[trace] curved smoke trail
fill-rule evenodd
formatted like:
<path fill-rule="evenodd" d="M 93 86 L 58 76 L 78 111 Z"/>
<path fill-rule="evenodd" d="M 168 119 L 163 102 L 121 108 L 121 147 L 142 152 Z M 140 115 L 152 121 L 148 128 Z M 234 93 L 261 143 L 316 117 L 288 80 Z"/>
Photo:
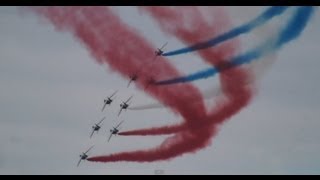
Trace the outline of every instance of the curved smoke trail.
<path fill-rule="evenodd" d="M 89 160 L 102 162 L 119 161 L 139 161 L 148 162 L 156 160 L 164 160 L 161 158 L 166 157 L 166 160 L 175 155 L 171 153 L 176 153 L 180 152 L 180 154 L 175 154 L 177 156 L 186 153 L 194 152 L 209 145 L 211 138 L 217 133 L 216 128 L 211 126 L 207 126 L 203 129 L 203 125 L 202 121 L 207 123 L 209 117 L 204 117 L 204 119 L 194 119 L 195 123 L 192 124 L 188 123 L 184 123 L 185 127 L 187 128 L 182 131 L 176 132 L 176 134 L 171 138 L 166 140 L 160 147 L 153 149 L 145 151 L 141 151 L 127 152 L 113 154 L 106 156 L 100 156 L 89 158 Z M 223 53 L 219 53 L 215 52 L 212 55 L 218 59 L 222 59 L 221 57 L 230 53 L 229 51 L 230 49 L 229 47 L 225 47 L 220 50 L 224 51 Z M 137 130 L 136 131 L 126 132 L 126 135 L 146 135 L 141 133 L 141 131 Z M 197 35 L 198 31 L 192 31 L 191 35 L 194 37 L 200 38 L 204 35 L 198 34 Z M 189 10 L 186 12 L 195 12 L 196 8 L 187 8 Z M 214 26 L 209 28 L 215 29 L 219 26 Z M 179 11 L 183 11 L 185 8 L 179 8 Z M 234 45 L 233 42 L 227 46 Z M 201 20 L 196 18 L 198 23 Z M 173 21 L 174 24 L 180 21 Z M 195 14 L 186 14 L 191 16 Z M 158 158 L 154 156 L 158 154 Z M 189 25 L 193 27 L 198 27 L 196 26 Z M 145 154 L 148 153 L 148 156 Z"/>
<path fill-rule="evenodd" d="M 190 126 L 185 130 L 177 133 L 171 138 L 166 140 L 159 148 L 153 149 L 146 151 L 142 151 L 126 152 L 113 154 L 106 156 L 100 156 L 89 158 L 89 160 L 103 162 L 126 161 L 139 161 L 148 162 L 162 159 L 164 156 L 168 159 L 174 155 L 176 156 L 179 154 L 172 154 L 174 153 L 178 153 L 177 150 L 187 152 L 194 152 L 204 147 L 208 146 L 212 137 L 216 134 L 217 130 L 216 124 L 227 119 L 233 115 L 246 105 L 250 97 L 240 96 L 240 98 L 236 98 L 233 96 L 238 96 L 238 92 L 233 89 L 239 90 L 240 89 L 236 86 L 241 84 L 243 81 L 234 82 L 238 79 L 244 79 L 235 75 L 242 75 L 242 73 L 234 69 L 232 74 L 228 73 L 222 73 L 227 75 L 222 77 L 226 82 L 224 87 L 232 100 L 222 104 L 218 111 L 211 113 L 207 116 L 203 122 L 211 122 L 205 125 L 201 121 L 197 120 L 197 123 Z M 222 57 L 228 55 L 230 48 L 225 46 L 220 53 L 211 50 L 209 55 L 216 57 Z M 201 38 L 202 35 L 197 34 L 195 30 L 192 37 L 185 36 L 180 38 L 188 41 L 194 38 Z M 230 75 L 234 75 L 235 79 L 227 77 Z M 175 149 L 175 151 L 169 151 L 169 147 Z M 214 61 L 216 58 L 209 58 Z M 217 58 L 219 61 L 223 58 Z M 201 19 L 197 19 L 198 23 Z M 158 154 L 158 158 L 154 157 Z M 227 46 L 234 45 L 233 43 Z M 197 27 L 196 25 L 191 27 Z M 245 77 L 245 75 L 241 77 Z"/>
<path fill-rule="evenodd" d="M 169 33 L 183 41 L 185 43 L 191 43 L 200 39 L 203 39 L 214 32 L 218 33 L 214 26 L 216 24 L 214 20 L 212 26 L 206 23 L 200 12 L 195 8 L 188 8 L 170 9 L 158 7 L 148 7 L 142 10 L 145 10 L 152 15 L 159 24 L 160 28 L 165 32 Z M 203 124 L 199 121 L 197 126 L 188 127 L 192 130 L 197 130 L 201 129 L 201 132 L 207 132 L 211 134 L 215 134 L 216 130 L 215 126 L 226 120 L 247 105 L 251 98 L 251 92 L 242 87 L 247 87 L 247 79 L 249 74 L 238 69 L 229 73 L 222 73 L 221 80 L 224 87 L 224 91 L 227 92 L 227 97 L 228 101 L 224 101 L 223 99 L 218 99 L 218 106 L 213 108 L 214 111 L 210 112 Z M 237 43 L 234 40 L 219 47 L 216 49 L 210 49 L 209 51 L 205 51 L 198 52 L 205 60 L 214 65 L 214 64 L 219 62 L 235 53 L 235 48 Z M 136 130 L 123 132 L 124 135 L 138 135 L 142 136 L 149 135 L 155 135 L 148 129 L 143 129 L 141 130 Z M 210 15 L 216 17 L 220 17 L 219 11 L 217 14 L 212 9 L 208 9 Z M 182 25 L 186 23 L 190 23 L 190 28 L 187 29 Z M 200 137 L 211 139 L 211 137 L 207 137 L 203 134 L 199 132 Z M 187 127 L 182 126 L 180 131 L 185 131 Z M 186 19 L 192 19 L 194 20 L 186 22 Z M 200 34 L 199 27 L 203 30 Z M 180 17 L 191 17 L 183 19 Z M 170 27 L 168 31 L 167 27 Z M 237 77 L 235 79 L 231 77 Z M 167 133 L 173 133 L 172 131 Z"/>
<path fill-rule="evenodd" d="M 159 22 L 160 29 L 177 37 L 187 44 L 207 37 L 213 34 L 219 34 L 218 30 L 222 31 L 224 29 L 216 29 L 218 23 L 212 20 L 212 24 L 206 24 L 205 20 L 198 8 L 191 7 L 177 8 L 179 9 L 158 7 L 147 7 L 141 9 L 152 14 L 158 24 Z M 131 136 L 161 135 L 177 133 L 177 127 L 179 127 L 179 131 L 185 131 L 189 128 L 194 129 L 205 127 L 207 129 L 202 129 L 204 132 L 215 133 L 215 128 L 212 128 L 212 123 L 214 119 L 219 119 L 219 122 L 227 119 L 234 114 L 246 104 L 250 98 L 238 99 L 238 102 L 231 101 L 225 102 L 219 101 L 218 106 L 219 110 L 207 117 L 205 123 L 198 122 L 197 126 L 193 125 L 192 127 L 181 124 L 180 126 L 176 126 L 162 127 L 147 129 L 141 129 L 122 132 L 121 135 Z M 223 59 L 236 53 L 235 51 L 237 47 L 237 42 L 233 40 L 228 43 L 224 44 L 216 49 L 212 49 L 209 51 L 199 53 L 204 59 L 213 64 L 223 60 Z M 223 12 L 216 8 L 207 10 L 212 17 L 223 17 Z M 216 87 L 214 90 L 218 90 L 215 92 L 210 89 L 204 94 L 211 98 L 219 90 L 218 94 L 221 95 L 221 88 Z M 232 82 L 229 77 L 224 84 L 235 84 L 239 86 L 248 86 L 242 83 L 247 81 Z M 228 74 L 238 78 L 243 77 L 242 72 L 234 71 L 233 74 Z M 233 92 L 229 95 L 228 99 L 236 99 L 232 97 L 238 95 Z M 183 27 L 185 23 L 190 23 L 188 28 Z M 162 131 L 163 128 L 167 128 L 172 131 Z M 196 98 L 194 102 L 187 100 L 191 103 L 196 103 Z M 228 23 L 225 17 L 224 24 Z M 170 26 L 169 31 L 165 28 Z M 229 86 L 224 89 L 229 90 Z M 189 17 L 184 19 L 180 17 Z M 203 136 L 202 138 L 211 138 Z M 243 97 L 251 97 L 249 96 L 240 96 Z M 191 21 L 186 19 L 194 19 Z M 159 130 L 161 134 L 156 132 Z M 222 20 L 219 18 L 218 21 Z"/>
<path fill-rule="evenodd" d="M 206 78 L 213 76 L 222 71 L 230 69 L 243 64 L 252 62 L 254 60 L 271 53 L 281 48 L 282 46 L 298 37 L 302 32 L 306 26 L 314 10 L 314 7 L 299 7 L 296 11 L 292 18 L 283 30 L 279 34 L 276 40 L 271 39 L 256 48 L 245 53 L 237 56 L 231 59 L 227 63 L 223 63 L 214 68 L 209 68 L 196 73 L 181 77 L 156 82 L 155 85 L 166 85 L 180 83 L 184 83 Z"/>
<path fill-rule="evenodd" d="M 210 36 L 215 33 L 218 34 L 223 30 L 222 28 L 217 30 L 215 27 L 220 18 L 210 20 L 208 25 L 203 16 L 202 16 L 200 11 L 193 10 L 193 11 L 183 8 L 175 9 L 177 10 L 158 7 L 152 8 L 147 7 L 145 9 L 153 18 L 157 20 L 161 30 L 170 34 L 175 37 L 179 38 L 184 44 L 190 44 Z M 255 80 L 252 78 L 250 79 L 250 74 L 243 69 L 238 68 L 231 71 L 222 73 L 220 77 L 220 83 L 222 87 L 225 98 L 221 98 L 217 99 L 216 105 L 208 115 L 205 122 L 199 122 L 197 127 L 189 127 L 192 128 L 200 128 L 205 131 L 215 131 L 215 128 L 211 129 L 213 127 L 226 120 L 238 112 L 248 104 L 252 96 L 250 89 L 251 86 L 248 86 L 250 80 Z M 233 39 L 233 40 L 211 49 L 204 51 L 198 51 L 197 53 L 207 62 L 213 66 L 215 66 L 236 54 L 238 46 L 238 39 Z M 220 17 L 219 11 L 215 12 L 216 8 L 203 9 L 210 17 Z M 183 25 L 190 22 L 190 24 L 187 29 Z M 225 21 L 224 23 L 229 23 Z"/>
<path fill-rule="evenodd" d="M 284 6 L 273 6 L 275 7 L 271 7 L 264 12 L 256 18 L 247 23 L 233 29 L 225 33 L 207 41 L 196 44 L 189 47 L 184 48 L 177 50 L 169 52 L 163 54 L 163 56 L 170 56 L 182 54 L 191 52 L 196 51 L 201 49 L 205 49 L 210 47 L 215 46 L 223 42 L 236 37 L 242 34 L 248 33 L 252 31 L 254 29 L 265 24 L 266 23 L 274 17 L 282 14 L 288 7 Z"/>

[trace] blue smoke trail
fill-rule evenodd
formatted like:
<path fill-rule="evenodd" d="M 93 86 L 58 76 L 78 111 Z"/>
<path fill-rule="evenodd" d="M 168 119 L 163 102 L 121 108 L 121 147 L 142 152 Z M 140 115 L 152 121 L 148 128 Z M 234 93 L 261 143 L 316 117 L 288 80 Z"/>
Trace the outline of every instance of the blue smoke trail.
<path fill-rule="evenodd" d="M 308 7 L 299 7 L 284 29 L 280 32 L 276 40 L 277 41 L 269 40 L 256 48 L 245 53 L 235 57 L 230 60 L 228 64 L 221 64 L 223 65 L 216 68 L 210 68 L 184 77 L 180 77 L 168 80 L 156 82 L 155 85 L 165 85 L 179 83 L 183 83 L 205 78 L 213 76 L 219 72 L 247 63 L 249 63 L 254 60 L 259 58 L 280 48 L 287 43 L 293 40 L 299 36 L 306 26 L 315 8 L 307 6 Z"/>
<path fill-rule="evenodd" d="M 188 47 L 173 51 L 169 52 L 163 54 L 163 56 L 171 56 L 190 52 L 215 46 L 225 41 L 233 38 L 242 34 L 247 33 L 260 26 L 264 24 L 270 20 L 274 17 L 278 15 L 280 15 L 289 7 L 283 6 L 277 6 L 269 8 L 268 9 L 256 18 L 245 24 L 241 26 L 235 28 L 229 31 L 205 42 L 202 42 Z"/>

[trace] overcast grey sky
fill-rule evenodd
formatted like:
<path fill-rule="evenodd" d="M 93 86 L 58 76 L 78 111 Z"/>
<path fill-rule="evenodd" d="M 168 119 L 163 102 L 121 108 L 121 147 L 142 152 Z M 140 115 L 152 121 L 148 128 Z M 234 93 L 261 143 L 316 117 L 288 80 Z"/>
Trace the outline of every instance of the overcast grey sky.
<path fill-rule="evenodd" d="M 144 104 L 156 102 L 134 87 L 126 88 L 127 80 L 110 70 L 107 65 L 98 65 L 85 48 L 67 32 L 56 32 L 52 26 L 31 13 L 20 13 L 16 7 L 0 7 L 0 166 L 0 174 L 154 174 L 154 170 L 163 170 L 165 174 L 320 174 L 320 130 L 320 94 L 319 73 L 320 31 L 320 16 L 318 10 L 300 38 L 288 45 L 275 55 L 276 60 L 260 80 L 257 94 L 251 104 L 223 125 L 210 146 L 194 154 L 186 154 L 170 161 L 149 163 L 129 163 L 125 162 L 104 164 L 100 163 L 83 162 L 78 169 L 76 165 L 80 153 L 92 145 L 96 145 L 90 155 L 106 154 L 115 152 L 149 148 L 160 144 L 165 137 L 115 137 L 108 144 L 106 129 L 119 122 L 116 115 L 120 100 L 134 94 L 133 104 Z M 169 40 L 168 49 L 175 49 L 184 45 L 162 33 L 147 15 L 138 13 L 134 7 L 118 7 L 115 8 L 124 21 L 138 29 L 149 41 L 158 46 Z M 177 122 L 179 118 L 165 108 L 141 111 L 128 111 L 122 114 L 120 119 L 127 120 L 123 125 L 124 130 L 163 125 Z M 182 72 L 192 72 L 207 66 L 195 55 L 190 54 L 172 58 L 172 62 Z M 235 26 L 246 22 L 266 7 L 227 7 Z M 242 48 L 253 46 L 257 40 L 270 35 L 280 20 L 257 30 L 250 36 L 243 37 Z M 116 89 L 120 89 L 115 104 L 103 113 L 100 112 L 104 98 Z M 104 116 L 108 117 L 100 133 L 89 139 L 92 124 Z M 218 85 L 217 77 L 193 83 L 203 90 L 209 89 Z M 181 60 L 188 55 L 189 61 Z"/>

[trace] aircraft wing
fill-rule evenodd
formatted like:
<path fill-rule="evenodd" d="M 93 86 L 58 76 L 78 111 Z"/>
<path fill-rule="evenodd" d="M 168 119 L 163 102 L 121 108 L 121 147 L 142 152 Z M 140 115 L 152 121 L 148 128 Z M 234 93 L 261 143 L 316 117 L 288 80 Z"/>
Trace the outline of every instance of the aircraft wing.
<path fill-rule="evenodd" d="M 108 103 L 104 103 L 104 105 L 102 109 L 102 113 L 103 112 L 107 104 Z"/>
<path fill-rule="evenodd" d="M 129 87 L 132 81 L 132 80 L 131 78 L 127 86 L 128 87 Z"/>
<path fill-rule="evenodd" d="M 117 89 L 109 98 L 112 98 L 118 91 Z"/>
<path fill-rule="evenodd" d="M 167 42 L 159 49 L 161 50 L 169 43 Z"/>
<path fill-rule="evenodd" d="M 94 133 L 94 130 L 92 130 L 92 133 L 91 133 L 90 137 L 91 139 Z"/>
<path fill-rule="evenodd" d="M 121 121 L 115 128 L 118 129 L 118 127 L 125 121 Z"/>
<path fill-rule="evenodd" d="M 85 154 L 89 152 L 94 146 L 91 146 L 85 153 Z"/>
<path fill-rule="evenodd" d="M 121 113 L 123 108 L 121 108 L 118 114 L 118 117 Z"/>
<path fill-rule="evenodd" d="M 131 95 L 125 103 L 127 103 L 132 99 L 133 95 L 132 96 Z"/>
<path fill-rule="evenodd" d="M 113 134 L 111 132 L 110 135 L 108 139 L 108 143 L 109 142 Z"/>
<path fill-rule="evenodd" d="M 81 158 L 78 162 L 77 166 L 78 168 L 80 164 L 82 159 Z"/>
<path fill-rule="evenodd" d="M 96 125 L 99 125 L 103 122 L 106 117 L 101 118 L 103 119 Z"/>

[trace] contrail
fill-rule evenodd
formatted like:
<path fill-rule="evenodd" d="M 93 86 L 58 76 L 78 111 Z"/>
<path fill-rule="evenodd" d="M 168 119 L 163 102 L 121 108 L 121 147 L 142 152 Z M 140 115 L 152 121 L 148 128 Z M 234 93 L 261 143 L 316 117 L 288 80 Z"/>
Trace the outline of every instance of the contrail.
<path fill-rule="evenodd" d="M 281 48 L 282 46 L 298 37 L 304 29 L 311 16 L 313 12 L 314 7 L 299 7 L 296 11 L 293 17 L 279 35 L 276 40 L 269 40 L 257 47 L 244 53 L 232 58 L 226 63 L 220 64 L 216 67 L 212 68 L 212 67 L 195 73 L 190 75 L 156 82 L 157 85 L 166 85 L 180 83 L 184 83 L 207 78 L 213 76 L 222 71 L 228 70 L 243 64 L 249 63 L 273 52 Z"/>
<path fill-rule="evenodd" d="M 273 6 L 275 7 L 271 7 L 254 19 L 247 23 L 233 29 L 221 35 L 207 41 L 195 44 L 189 47 L 184 48 L 169 52 L 163 54 L 163 56 L 170 56 L 182 54 L 208 48 L 214 46 L 215 46 L 223 42 L 236 37 L 243 34 L 251 32 L 254 29 L 258 27 L 263 25 L 276 16 L 278 16 L 282 14 L 288 7 L 284 6 Z"/>

